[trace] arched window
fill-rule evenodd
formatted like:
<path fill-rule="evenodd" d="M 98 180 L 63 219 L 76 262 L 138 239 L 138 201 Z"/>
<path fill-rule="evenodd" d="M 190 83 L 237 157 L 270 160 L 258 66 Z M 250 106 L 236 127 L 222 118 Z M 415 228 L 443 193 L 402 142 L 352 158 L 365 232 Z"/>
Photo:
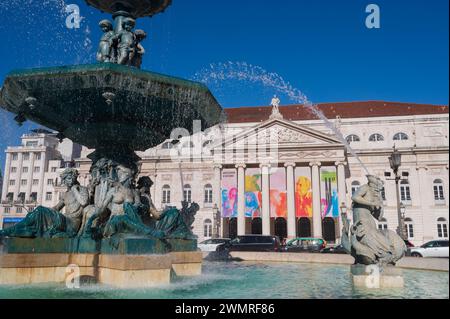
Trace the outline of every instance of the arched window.
<path fill-rule="evenodd" d="M 405 180 L 403 181 L 402 181 L 400 185 L 400 189 L 401 201 L 407 204 L 410 204 L 411 200 L 411 195 L 409 181 Z"/>
<path fill-rule="evenodd" d="M 167 142 L 163 144 L 161 148 L 166 150 L 173 149 L 174 146 L 171 142 Z"/>
<path fill-rule="evenodd" d="M 359 136 L 352 134 L 353 135 L 349 135 L 346 139 L 346 140 L 349 144 L 355 142 L 360 142 L 360 140 Z"/>
<path fill-rule="evenodd" d="M 370 136 L 369 139 L 370 142 L 377 142 L 384 141 L 384 137 L 380 134 L 374 134 Z"/>
<path fill-rule="evenodd" d="M 359 187 L 360 187 L 360 183 L 358 181 L 354 181 L 353 183 L 352 181 L 351 191 L 352 189 L 352 197 L 356 192 Z"/>
<path fill-rule="evenodd" d="M 408 239 L 413 239 L 414 237 L 414 227 L 413 220 L 410 218 L 406 218 L 405 220 L 405 224 L 406 232 Z"/>
<path fill-rule="evenodd" d="M 398 133 L 394 135 L 393 140 L 396 141 L 404 141 L 409 140 L 409 138 L 407 134 L 403 133 Z"/>
<path fill-rule="evenodd" d="M 190 185 L 185 185 L 184 188 L 183 192 L 184 200 L 190 203 L 192 202 L 192 189 Z"/>
<path fill-rule="evenodd" d="M 204 189 L 204 202 L 207 204 L 212 204 L 213 200 L 213 189 L 211 185 L 209 184 L 207 184 Z"/>
<path fill-rule="evenodd" d="M 441 179 L 437 179 L 433 181 L 433 186 L 435 201 L 441 202 L 439 201 L 445 201 L 444 191 L 444 187 L 443 182 Z"/>
<path fill-rule="evenodd" d="M 171 202 L 171 190 L 169 185 L 164 185 L 162 191 L 162 203 L 165 204 L 170 204 Z"/>
<path fill-rule="evenodd" d="M 381 230 L 387 230 L 388 228 L 387 220 L 384 218 L 382 218 L 378 223 L 378 228 Z"/>
<path fill-rule="evenodd" d="M 437 222 L 438 237 L 441 238 L 448 239 L 448 224 L 446 219 L 444 218 L 439 218 Z"/>
<path fill-rule="evenodd" d="M 210 219 L 206 219 L 204 222 L 204 237 L 207 238 L 211 238 L 212 236 L 212 227 L 213 229 L 212 221 Z"/>

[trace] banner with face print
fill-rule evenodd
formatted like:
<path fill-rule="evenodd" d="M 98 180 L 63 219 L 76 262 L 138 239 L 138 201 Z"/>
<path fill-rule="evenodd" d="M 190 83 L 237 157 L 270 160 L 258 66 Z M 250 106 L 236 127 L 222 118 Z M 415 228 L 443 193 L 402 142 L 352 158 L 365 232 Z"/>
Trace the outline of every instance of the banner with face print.
<path fill-rule="evenodd" d="M 245 215 L 246 217 L 251 218 L 261 217 L 262 198 L 261 185 L 261 173 L 260 169 L 256 168 L 246 169 L 245 182 L 245 198 L 246 202 Z"/>
<path fill-rule="evenodd" d="M 280 217 L 287 218 L 287 202 L 286 179 L 286 172 L 284 168 L 275 168 L 271 169 L 270 180 L 270 199 L 271 217 L 276 218 Z"/>
<path fill-rule="evenodd" d="M 237 197 L 238 193 L 237 186 L 237 174 L 236 169 L 224 169 L 222 172 L 221 193 L 222 199 L 222 218 L 237 218 Z"/>
<path fill-rule="evenodd" d="M 321 189 L 321 210 L 322 218 L 330 217 L 333 218 L 339 218 L 339 205 L 337 185 L 337 175 L 335 167 L 322 167 L 320 171 Z"/>
<path fill-rule="evenodd" d="M 312 193 L 311 170 L 309 167 L 297 167 L 295 171 L 295 193 L 296 215 L 297 218 L 304 218 L 302 217 L 310 218 L 313 216 L 312 199 Z"/>

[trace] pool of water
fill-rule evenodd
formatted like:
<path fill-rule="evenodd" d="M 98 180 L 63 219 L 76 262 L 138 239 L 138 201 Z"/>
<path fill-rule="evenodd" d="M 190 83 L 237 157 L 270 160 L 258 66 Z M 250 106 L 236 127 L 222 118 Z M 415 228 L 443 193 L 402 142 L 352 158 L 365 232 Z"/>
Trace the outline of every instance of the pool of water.
<path fill-rule="evenodd" d="M 348 266 L 308 264 L 266 263 L 233 262 L 229 263 L 215 262 L 205 262 L 202 276 L 195 278 L 179 279 L 170 285 L 161 286 L 149 289 L 124 290 L 98 285 L 82 287 L 78 289 L 68 289 L 64 285 L 56 284 L 17 286 L 0 286 L 0 298 L 24 298 L 37 299 L 48 298 L 107 299 L 111 298 L 120 299 L 263 299 L 269 298 L 278 299 L 331 299 L 372 298 L 445 299 L 449 298 L 449 273 L 443 272 L 404 270 L 405 287 L 401 289 L 370 290 L 366 289 L 353 289 Z"/>

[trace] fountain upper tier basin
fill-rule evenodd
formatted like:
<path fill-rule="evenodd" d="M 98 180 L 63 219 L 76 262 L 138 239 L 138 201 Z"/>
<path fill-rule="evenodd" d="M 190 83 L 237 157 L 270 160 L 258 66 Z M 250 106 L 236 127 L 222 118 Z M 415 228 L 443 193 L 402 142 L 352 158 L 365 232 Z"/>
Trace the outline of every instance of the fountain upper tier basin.
<path fill-rule="evenodd" d="M 89 148 L 122 147 L 135 151 L 143 151 L 156 146 L 168 139 L 175 128 L 183 128 L 192 133 L 194 120 L 201 120 L 202 131 L 219 123 L 223 118 L 223 110 L 206 86 L 202 84 L 149 72 L 126 66 L 106 63 L 100 64 L 13 71 L 7 76 L 0 94 L 0 107 L 61 133 L 66 137 Z"/>
<path fill-rule="evenodd" d="M 172 0 L 85 0 L 88 4 L 104 12 L 113 14 L 119 11 L 125 11 L 129 13 L 136 18 L 148 16 L 152 16 L 159 13 L 163 12 L 167 7 L 171 5 Z"/>

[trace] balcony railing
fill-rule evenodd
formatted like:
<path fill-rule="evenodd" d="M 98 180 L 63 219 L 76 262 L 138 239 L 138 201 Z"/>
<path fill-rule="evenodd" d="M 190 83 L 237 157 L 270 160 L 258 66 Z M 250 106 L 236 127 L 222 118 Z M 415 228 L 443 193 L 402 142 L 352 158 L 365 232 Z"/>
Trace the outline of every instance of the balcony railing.
<path fill-rule="evenodd" d="M 2 203 L 0 204 L 8 205 L 12 205 L 13 204 L 13 200 L 4 200 L 0 202 Z"/>

